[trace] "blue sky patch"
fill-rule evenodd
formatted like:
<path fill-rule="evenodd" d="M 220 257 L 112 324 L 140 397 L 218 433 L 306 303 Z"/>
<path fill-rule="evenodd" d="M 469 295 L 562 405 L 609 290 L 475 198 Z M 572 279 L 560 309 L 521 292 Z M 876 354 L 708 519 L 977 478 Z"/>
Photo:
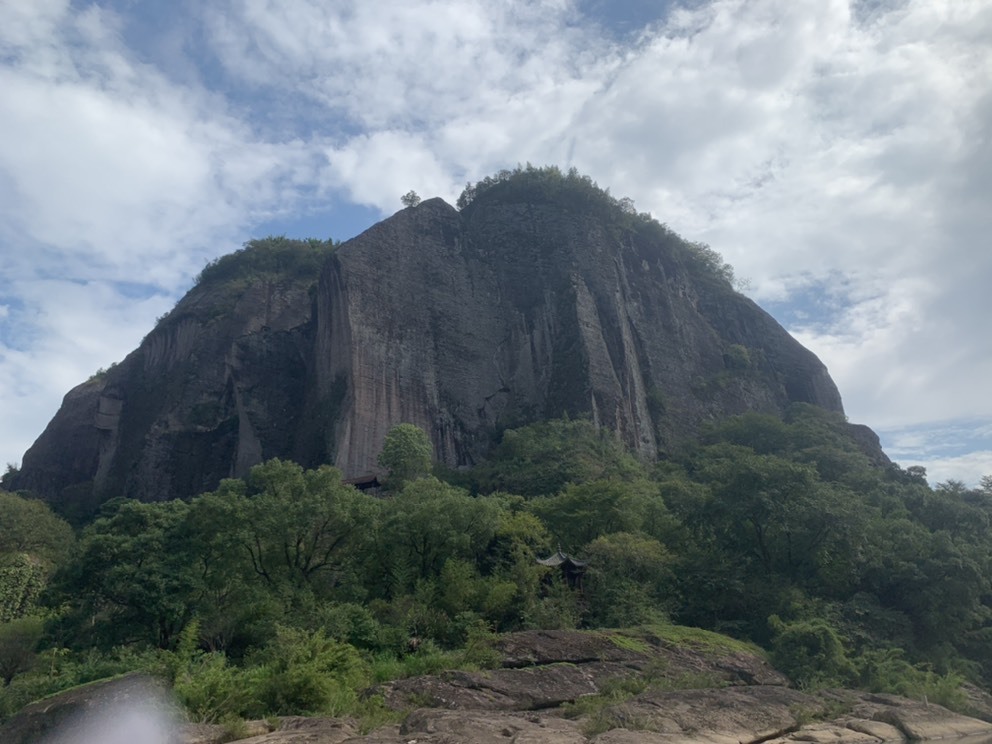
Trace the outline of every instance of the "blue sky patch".
<path fill-rule="evenodd" d="M 252 230 L 252 237 L 259 238 L 277 235 L 293 238 L 314 238 L 325 240 L 332 238 L 338 241 L 344 241 L 353 238 L 383 218 L 377 209 L 340 202 L 323 209 L 301 214 L 297 213 L 290 216 L 273 218 L 256 225 Z M 402 207 L 397 197 L 397 211 Z"/>
<path fill-rule="evenodd" d="M 852 289 L 851 280 L 839 272 L 835 272 L 825 279 L 810 279 L 792 291 L 787 300 L 777 301 L 763 301 L 761 306 L 787 328 L 798 328 L 820 330 L 830 329 L 839 322 L 850 305 L 850 296 Z"/>

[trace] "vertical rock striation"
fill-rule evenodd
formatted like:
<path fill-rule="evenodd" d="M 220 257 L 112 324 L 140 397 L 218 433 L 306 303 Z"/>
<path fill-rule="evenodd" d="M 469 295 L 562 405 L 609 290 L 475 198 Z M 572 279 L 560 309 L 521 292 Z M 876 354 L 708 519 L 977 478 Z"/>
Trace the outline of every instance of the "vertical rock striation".
<path fill-rule="evenodd" d="M 611 232 L 601 219 L 563 211 L 555 205 L 498 202 L 479 205 L 466 216 L 436 198 L 402 212 L 343 246 L 324 269 L 316 314 L 318 384 L 324 396 L 343 388 L 342 415 L 335 424 L 332 448 L 336 464 L 348 473 L 371 469 L 386 430 L 399 421 L 412 421 L 431 433 L 439 459 L 451 465 L 471 464 L 483 456 L 503 428 L 565 415 L 591 417 L 596 424 L 617 431 L 626 444 L 647 458 L 696 433 L 701 422 L 748 411 L 781 412 L 790 402 L 809 402 L 842 412 L 840 397 L 822 364 L 758 307 L 714 277 L 698 276 L 674 248 L 682 242 L 672 235 L 670 247 Z"/>
<path fill-rule="evenodd" d="M 438 459 L 454 467 L 480 461 L 503 429 L 559 416 L 585 416 L 614 431 L 635 451 L 650 459 L 696 433 L 704 422 L 748 411 L 776 413 L 797 400 L 841 412 L 841 399 L 824 366 L 751 301 L 735 292 L 725 278 L 703 266 L 689 245 L 657 224 L 638 227 L 616 215 L 564 200 L 505 198 L 498 194 L 481 197 L 460 212 L 438 198 L 407 208 L 337 248 L 318 273 L 280 272 L 197 285 L 121 364 L 73 389 L 48 427 L 26 455 L 13 487 L 34 490 L 67 511 L 87 512 L 115 495 L 150 500 L 192 496 L 271 457 L 292 458 L 308 466 L 332 461 L 349 476 L 373 471 L 385 433 L 398 422 L 412 422 L 430 433 Z"/>

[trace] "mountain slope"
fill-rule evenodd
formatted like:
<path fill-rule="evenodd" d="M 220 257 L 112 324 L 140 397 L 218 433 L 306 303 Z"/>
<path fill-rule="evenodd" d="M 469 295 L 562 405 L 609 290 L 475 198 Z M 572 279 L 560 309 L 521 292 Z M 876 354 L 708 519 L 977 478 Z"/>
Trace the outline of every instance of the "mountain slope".
<path fill-rule="evenodd" d="M 437 198 L 403 210 L 332 251 L 325 244 L 269 240 L 207 268 L 203 279 L 121 364 L 71 390 L 49 427 L 26 454 L 12 487 L 33 490 L 70 511 L 87 511 L 114 495 L 150 500 L 191 496 L 270 457 L 292 458 L 308 466 L 334 461 L 349 477 L 373 470 L 386 430 L 406 420 L 428 431 L 439 459 L 451 466 L 470 465 L 483 457 L 504 428 L 564 415 L 589 417 L 647 458 L 670 450 L 706 422 L 746 411 L 779 412 L 797 400 L 842 413 L 841 399 L 823 364 L 751 301 L 732 290 L 725 268 L 706 247 L 694 246 L 591 185 L 587 179 L 530 169 L 471 189 L 456 209 Z"/>

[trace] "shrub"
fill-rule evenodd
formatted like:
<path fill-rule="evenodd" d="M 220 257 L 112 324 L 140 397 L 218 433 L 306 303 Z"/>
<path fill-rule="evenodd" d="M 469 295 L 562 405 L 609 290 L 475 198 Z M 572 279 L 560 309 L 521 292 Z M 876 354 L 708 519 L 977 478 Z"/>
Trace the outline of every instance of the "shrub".
<path fill-rule="evenodd" d="M 357 700 L 356 690 L 369 679 L 368 669 L 354 647 L 327 638 L 321 630 L 313 634 L 296 629 L 278 626 L 276 636 L 255 659 L 260 663 L 258 696 L 267 714 L 279 715 L 323 714 L 338 715 L 349 709 Z"/>
<path fill-rule="evenodd" d="M 318 619 L 330 638 L 363 649 L 373 649 L 377 647 L 380 641 L 381 627 L 379 623 L 368 609 L 358 604 L 352 603 L 334 603 L 324 606 L 318 613 Z"/>
<path fill-rule="evenodd" d="M 903 649 L 890 648 L 867 651 L 855 660 L 859 686 L 873 692 L 886 692 L 935 703 L 960 712 L 967 712 L 967 694 L 960 688 L 965 678 L 953 672 L 940 675 L 925 665 L 914 665 L 905 660 Z"/>
<path fill-rule="evenodd" d="M 0 625 L 0 677 L 7 686 L 18 673 L 29 670 L 34 664 L 36 660 L 36 647 L 42 635 L 43 629 L 43 619 L 38 617 L 22 617 Z"/>
<path fill-rule="evenodd" d="M 217 652 L 203 655 L 187 668 L 175 681 L 174 692 L 193 722 L 216 723 L 233 719 L 258 717 L 265 712 L 257 694 L 261 676 L 259 669 L 246 670 L 228 665 L 225 654 Z"/>
<path fill-rule="evenodd" d="M 525 618 L 524 626 L 531 629 L 554 630 L 576 629 L 582 619 L 582 611 L 579 593 L 569 588 L 563 580 L 553 580 L 546 588 L 543 596 L 536 600 L 531 602 L 524 614 Z"/>
<path fill-rule="evenodd" d="M 822 619 L 806 620 L 784 624 L 775 614 L 769 618 L 769 624 L 774 634 L 772 652 L 772 660 L 776 667 L 792 678 L 799 687 L 806 689 L 833 686 L 841 686 L 851 681 L 855 675 L 855 668 L 848 658 L 840 636 L 832 626 Z"/>

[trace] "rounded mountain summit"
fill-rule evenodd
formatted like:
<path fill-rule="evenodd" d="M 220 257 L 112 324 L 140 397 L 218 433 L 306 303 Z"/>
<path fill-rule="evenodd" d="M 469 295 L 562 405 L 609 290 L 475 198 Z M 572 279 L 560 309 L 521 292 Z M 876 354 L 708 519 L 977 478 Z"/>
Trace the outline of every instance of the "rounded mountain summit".
<path fill-rule="evenodd" d="M 705 245 L 690 243 L 573 172 L 528 167 L 488 178 L 465 191 L 455 208 L 437 197 L 404 209 L 343 244 L 273 238 L 254 242 L 206 267 L 195 286 L 123 361 L 69 391 L 58 413 L 28 452 L 8 488 L 32 490 L 65 511 L 85 514 L 113 496 L 157 500 L 197 495 L 271 457 L 288 458 L 310 467 L 330 461 L 351 478 L 374 471 L 386 432 L 401 421 L 416 424 L 430 435 L 437 459 L 454 468 L 479 462 L 507 428 L 569 415 L 615 432 L 626 445 L 646 459 L 664 455 L 711 421 L 751 411 L 780 414 L 792 403 L 803 401 L 842 414 L 841 398 L 824 365 L 754 303 L 734 290 L 731 269 Z M 872 454 L 884 459 L 872 432 L 859 426 L 860 439 Z"/>

